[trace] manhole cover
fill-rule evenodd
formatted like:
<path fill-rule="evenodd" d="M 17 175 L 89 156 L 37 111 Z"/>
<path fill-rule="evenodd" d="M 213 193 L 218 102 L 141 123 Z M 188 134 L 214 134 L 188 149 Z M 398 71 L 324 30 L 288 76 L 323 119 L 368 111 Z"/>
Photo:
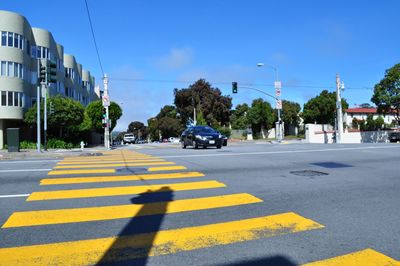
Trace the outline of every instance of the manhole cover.
<path fill-rule="evenodd" d="M 321 171 L 307 170 L 302 170 L 300 171 L 291 171 L 290 173 L 294 175 L 301 176 L 311 177 L 316 176 L 321 176 L 328 175 L 328 173 L 320 172 Z"/>

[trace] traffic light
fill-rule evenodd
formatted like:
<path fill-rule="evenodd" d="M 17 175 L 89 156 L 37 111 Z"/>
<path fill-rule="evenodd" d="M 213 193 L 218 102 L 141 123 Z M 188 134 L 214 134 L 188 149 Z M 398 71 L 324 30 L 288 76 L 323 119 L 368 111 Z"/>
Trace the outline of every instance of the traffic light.
<path fill-rule="evenodd" d="M 49 113 L 52 114 L 56 111 L 55 110 L 54 106 L 52 102 L 50 102 L 50 108 Z"/>
<path fill-rule="evenodd" d="M 44 63 L 42 59 L 39 63 L 40 67 L 39 72 L 39 82 L 45 82 L 46 80 L 46 73 L 47 73 L 45 61 Z"/>
<path fill-rule="evenodd" d="M 237 93 L 238 91 L 237 82 L 232 82 L 232 93 Z"/>
<path fill-rule="evenodd" d="M 102 124 L 103 128 L 106 128 L 107 126 L 107 110 L 104 106 L 102 113 Z"/>
<path fill-rule="evenodd" d="M 56 77 L 57 72 L 56 71 L 56 67 L 57 67 L 56 63 L 51 61 L 47 61 L 47 83 L 55 83 L 57 82 Z"/>

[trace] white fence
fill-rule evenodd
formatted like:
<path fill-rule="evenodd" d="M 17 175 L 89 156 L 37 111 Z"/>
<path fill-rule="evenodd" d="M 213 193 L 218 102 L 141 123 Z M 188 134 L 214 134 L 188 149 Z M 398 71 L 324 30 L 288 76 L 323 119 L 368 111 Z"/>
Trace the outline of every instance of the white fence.
<path fill-rule="evenodd" d="M 383 143 L 388 142 L 389 131 L 381 130 L 383 131 L 348 132 L 344 132 L 341 139 L 341 143 Z M 305 124 L 305 133 L 306 141 L 310 143 L 326 143 L 326 144 L 335 142 L 334 137 L 334 131 L 331 126 L 314 124 Z"/>

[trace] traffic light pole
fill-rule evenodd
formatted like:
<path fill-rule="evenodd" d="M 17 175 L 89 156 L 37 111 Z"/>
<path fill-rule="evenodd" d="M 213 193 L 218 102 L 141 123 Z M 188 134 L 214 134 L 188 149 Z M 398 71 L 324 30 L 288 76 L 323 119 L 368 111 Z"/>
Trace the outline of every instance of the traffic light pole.
<path fill-rule="evenodd" d="M 42 82 L 40 82 L 37 87 L 37 100 L 36 105 L 37 103 L 37 152 L 40 153 L 41 151 L 41 134 L 40 115 L 40 98 L 41 86 L 43 86 Z M 40 73 L 41 69 L 40 64 L 40 59 L 37 60 L 38 79 L 39 81 L 40 79 Z M 39 85 L 40 83 L 40 87 Z"/>
<path fill-rule="evenodd" d="M 109 119 L 109 107 L 108 105 L 103 107 L 106 108 L 106 126 L 104 129 L 104 144 L 106 149 L 110 149 L 110 142 Z M 108 96 L 108 78 L 106 74 L 105 74 L 103 79 L 104 85 L 104 96 Z"/>
<path fill-rule="evenodd" d="M 44 150 L 47 151 L 47 84 L 48 74 L 46 71 L 46 82 L 45 80 L 43 88 L 44 98 Z"/>

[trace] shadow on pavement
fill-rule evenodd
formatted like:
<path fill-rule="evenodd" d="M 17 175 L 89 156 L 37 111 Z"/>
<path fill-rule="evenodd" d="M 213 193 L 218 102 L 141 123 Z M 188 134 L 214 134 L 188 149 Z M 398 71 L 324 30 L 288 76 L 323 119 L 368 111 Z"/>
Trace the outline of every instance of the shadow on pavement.
<path fill-rule="evenodd" d="M 168 187 L 162 187 L 161 189 L 153 191 L 149 190 L 146 192 L 141 194 L 137 197 L 131 199 L 132 204 L 144 204 L 135 217 L 134 216 L 120 233 L 115 241 L 104 254 L 97 264 L 98 265 L 133 265 L 142 266 L 146 265 L 149 253 L 152 247 L 155 238 L 160 228 L 167 209 L 168 203 L 173 200 L 173 191 Z M 140 247 L 132 246 L 136 243 L 131 239 L 136 235 L 142 234 L 146 232 L 146 236 L 141 238 L 141 243 Z M 150 206 L 144 203 L 150 203 L 152 202 L 158 202 L 157 209 L 159 214 L 155 215 L 145 216 L 149 213 L 154 210 L 154 206 Z"/>
<path fill-rule="evenodd" d="M 277 256 L 261 258 L 257 259 L 240 261 L 233 263 L 218 265 L 221 266 L 271 266 L 295 266 L 299 265 L 286 258 L 285 256 L 277 255 Z"/>

